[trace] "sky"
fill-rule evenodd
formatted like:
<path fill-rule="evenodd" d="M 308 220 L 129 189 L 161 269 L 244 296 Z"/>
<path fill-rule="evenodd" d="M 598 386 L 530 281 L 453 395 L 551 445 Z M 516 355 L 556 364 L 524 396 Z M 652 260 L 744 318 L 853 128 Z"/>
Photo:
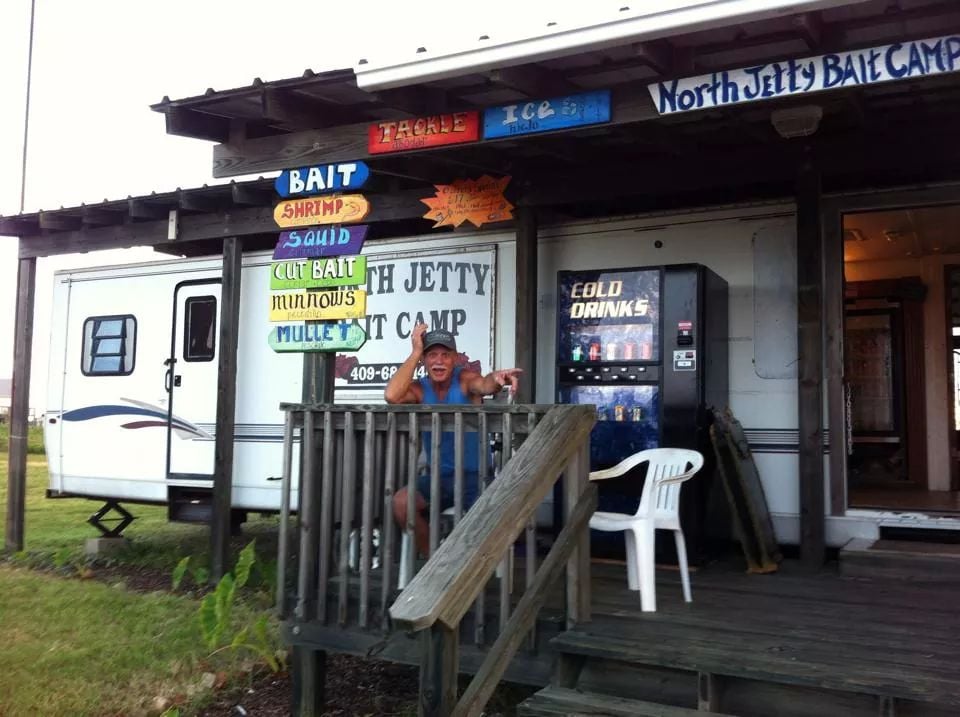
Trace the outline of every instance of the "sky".
<path fill-rule="evenodd" d="M 482 4 L 437 5 L 432 15 L 421 5 L 374 0 L 352 0 L 348 3 L 312 0 L 75 0 L 36 0 L 36 12 L 24 210 L 54 209 L 211 183 L 212 142 L 166 136 L 163 116 L 148 109 L 165 95 L 176 99 L 203 93 L 209 87 L 220 90 L 249 85 L 256 76 L 266 81 L 300 76 L 307 67 L 317 71 L 355 66 L 361 57 L 373 63 L 412 54 L 419 45 L 431 49 L 474 44 L 481 33 L 496 38 L 539 33 L 551 21 L 565 27 L 579 22 L 584 12 L 615 16 L 624 1 L 594 0 L 590 3 L 558 3 L 553 0 L 487 0 Z M 0 0 L 0 212 L 0 216 L 19 213 L 30 8 L 30 0 Z M 141 248 L 39 259 L 30 406 L 42 410 L 44 404 L 53 270 L 169 258 Z M 0 377 L 11 376 L 17 239 L 0 237 L 0 337 Z M 670 6 L 671 0 L 647 0 L 646 5 Z"/>

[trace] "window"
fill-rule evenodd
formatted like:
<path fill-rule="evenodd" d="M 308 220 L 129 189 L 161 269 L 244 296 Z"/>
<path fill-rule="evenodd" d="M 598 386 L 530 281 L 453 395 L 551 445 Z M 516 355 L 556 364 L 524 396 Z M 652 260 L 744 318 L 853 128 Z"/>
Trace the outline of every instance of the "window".
<path fill-rule="evenodd" d="M 133 372 L 135 360 L 136 332 L 136 318 L 131 315 L 91 317 L 84 321 L 83 334 L 82 371 L 84 375 L 101 375 L 105 376 L 128 375 Z"/>
<path fill-rule="evenodd" d="M 217 300 L 215 296 L 189 297 L 185 303 L 185 317 L 183 354 L 184 360 L 198 362 L 211 361 L 215 358 L 216 339 Z"/>

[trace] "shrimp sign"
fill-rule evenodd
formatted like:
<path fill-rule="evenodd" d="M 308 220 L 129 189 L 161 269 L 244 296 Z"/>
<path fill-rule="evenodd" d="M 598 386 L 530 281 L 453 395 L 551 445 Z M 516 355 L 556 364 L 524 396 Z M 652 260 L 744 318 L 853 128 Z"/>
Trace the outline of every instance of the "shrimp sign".
<path fill-rule="evenodd" d="M 279 227 L 289 227 L 360 222 L 366 217 L 370 210 L 370 204 L 363 195 L 344 195 L 332 197 L 293 199 L 280 202 L 274 210 L 274 219 Z"/>

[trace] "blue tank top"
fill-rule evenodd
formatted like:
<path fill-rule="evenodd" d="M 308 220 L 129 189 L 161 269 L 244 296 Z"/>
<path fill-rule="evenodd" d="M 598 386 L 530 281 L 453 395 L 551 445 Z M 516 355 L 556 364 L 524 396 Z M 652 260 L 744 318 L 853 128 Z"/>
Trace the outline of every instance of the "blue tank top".
<path fill-rule="evenodd" d="M 472 404 L 468 396 L 463 393 L 461 386 L 461 367 L 454 368 L 451 384 L 444 400 L 440 400 L 434 390 L 432 383 L 427 376 L 419 380 L 423 393 L 423 404 Z M 440 464 L 441 474 L 452 476 L 455 472 L 455 436 L 453 432 L 442 432 L 440 444 Z M 477 433 L 464 431 L 464 473 L 479 473 L 479 445 Z M 423 440 L 429 466 L 432 461 L 432 443 L 430 431 L 424 431 Z"/>

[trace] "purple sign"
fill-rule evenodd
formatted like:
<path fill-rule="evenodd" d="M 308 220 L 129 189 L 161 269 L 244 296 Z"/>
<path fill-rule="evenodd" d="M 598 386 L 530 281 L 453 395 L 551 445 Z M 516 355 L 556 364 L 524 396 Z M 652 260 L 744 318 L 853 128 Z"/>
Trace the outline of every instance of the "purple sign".
<path fill-rule="evenodd" d="M 300 228 L 295 230 L 285 231 L 280 234 L 273 256 L 273 260 L 299 259 L 359 254 L 368 230 L 368 225 L 353 225 L 347 226 L 331 225 L 329 226 Z"/>

